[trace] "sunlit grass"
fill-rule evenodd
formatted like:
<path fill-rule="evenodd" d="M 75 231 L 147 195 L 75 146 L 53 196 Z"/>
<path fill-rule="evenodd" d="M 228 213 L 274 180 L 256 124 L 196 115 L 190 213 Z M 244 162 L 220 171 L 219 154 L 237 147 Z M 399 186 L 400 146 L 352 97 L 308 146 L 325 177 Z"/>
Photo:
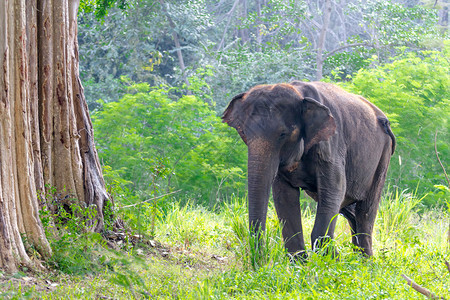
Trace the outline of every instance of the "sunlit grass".
<path fill-rule="evenodd" d="M 374 257 L 367 259 L 355 252 L 347 222 L 342 216 L 337 221 L 334 244 L 340 253 L 339 259 L 309 250 L 307 262 L 291 262 L 284 249 L 280 227 L 273 206 L 269 206 L 267 228 L 258 244 L 248 230 L 247 207 L 245 199 L 233 198 L 214 212 L 198 206 L 173 204 L 172 208 L 156 222 L 155 238 L 161 246 L 139 246 L 127 248 L 96 268 L 92 275 L 79 276 L 63 274 L 57 271 L 36 275 L 39 284 L 29 285 L 17 278 L 16 284 L 1 283 L 2 298 L 77 299 L 99 298 L 110 299 L 143 299 L 147 298 L 170 299 L 420 299 L 420 295 L 409 287 L 400 275 L 405 274 L 437 295 L 448 296 L 450 288 L 450 274 L 443 263 L 450 260 L 450 254 L 447 236 L 449 217 L 446 209 L 434 209 L 418 212 L 422 198 L 406 192 L 393 192 L 384 197 L 381 203 L 374 231 Z M 306 246 L 311 249 L 309 237 L 314 221 L 314 207 L 302 210 Z M 48 289 L 46 280 L 58 284 Z"/>

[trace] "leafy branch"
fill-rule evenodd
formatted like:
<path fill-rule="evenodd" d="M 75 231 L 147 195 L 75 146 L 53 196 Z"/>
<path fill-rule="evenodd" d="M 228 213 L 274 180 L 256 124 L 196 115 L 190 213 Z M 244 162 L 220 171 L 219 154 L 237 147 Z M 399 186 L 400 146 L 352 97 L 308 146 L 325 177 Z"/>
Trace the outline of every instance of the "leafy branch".
<path fill-rule="evenodd" d="M 181 191 L 181 189 L 179 190 L 168 193 L 155 197 L 139 202 L 131 205 L 127 205 L 120 208 L 128 208 L 137 206 L 142 204 L 148 202 L 162 198 L 169 195 L 177 193 Z"/>

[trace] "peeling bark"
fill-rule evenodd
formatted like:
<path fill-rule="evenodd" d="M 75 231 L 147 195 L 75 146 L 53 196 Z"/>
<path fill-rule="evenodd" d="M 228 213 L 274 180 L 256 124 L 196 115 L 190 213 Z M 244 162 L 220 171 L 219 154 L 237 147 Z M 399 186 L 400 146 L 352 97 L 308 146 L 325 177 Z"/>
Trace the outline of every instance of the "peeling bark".
<path fill-rule="evenodd" d="M 79 76 L 78 63 L 77 29 L 76 18 L 80 0 L 2 0 L 0 4 L 0 268 L 10 272 L 16 271 L 19 264 L 37 268 L 42 266 L 31 261 L 26 252 L 26 247 L 33 247 L 39 251 L 43 258 L 48 258 L 52 253 L 39 217 L 39 207 L 46 204 L 54 211 L 51 201 L 38 203 L 52 186 L 64 196 L 68 195 L 83 205 L 95 205 L 98 213 L 90 230 L 103 231 L 103 208 L 109 200 L 93 140 L 93 130 Z"/>

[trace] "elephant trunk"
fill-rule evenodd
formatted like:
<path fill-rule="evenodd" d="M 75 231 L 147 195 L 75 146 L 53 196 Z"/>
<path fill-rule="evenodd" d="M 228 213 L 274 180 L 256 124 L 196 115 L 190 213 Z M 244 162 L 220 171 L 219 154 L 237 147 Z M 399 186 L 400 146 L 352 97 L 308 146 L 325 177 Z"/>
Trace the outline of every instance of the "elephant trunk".
<path fill-rule="evenodd" d="M 268 207 L 268 201 L 272 183 L 278 168 L 278 154 L 273 151 L 273 148 L 270 143 L 264 140 L 256 140 L 248 143 L 248 195 L 249 217 L 249 226 L 251 233 L 258 234 L 265 229 L 267 211 Z"/>

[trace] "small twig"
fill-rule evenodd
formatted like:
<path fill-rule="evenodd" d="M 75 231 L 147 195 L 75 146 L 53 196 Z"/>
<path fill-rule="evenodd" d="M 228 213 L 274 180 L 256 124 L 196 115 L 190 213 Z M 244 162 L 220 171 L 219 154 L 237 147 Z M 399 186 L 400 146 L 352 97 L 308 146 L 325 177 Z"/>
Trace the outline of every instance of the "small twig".
<path fill-rule="evenodd" d="M 180 192 L 181 190 L 182 189 L 172 192 L 168 193 L 152 198 L 145 200 L 141 202 L 130 205 L 124 206 L 120 208 L 127 208 L 136 206 L 141 204 L 147 202 L 161 198 L 165 196 Z"/>
<path fill-rule="evenodd" d="M 434 139 L 435 153 L 438 161 L 442 168 L 446 178 L 449 189 L 450 187 L 450 181 L 445 169 L 439 157 L 437 149 L 437 135 L 438 131 L 436 130 Z"/>
<path fill-rule="evenodd" d="M 443 171 L 447 181 L 448 187 L 450 190 L 450 181 L 446 172 L 445 168 L 442 163 L 439 157 L 439 155 L 437 149 L 437 134 L 438 132 L 436 128 L 434 139 L 434 143 L 435 153 L 438 161 Z M 448 243 L 450 243 L 450 222 L 449 224 L 449 229 L 447 235 Z M 450 268 L 448 264 L 448 262 L 446 262 L 447 267 L 449 268 L 449 272 L 450 272 Z"/>
<path fill-rule="evenodd" d="M 401 276 L 407 281 L 408 285 L 412 287 L 415 290 L 428 298 L 433 299 L 438 299 L 445 300 L 445 298 L 443 297 L 437 296 L 427 289 L 421 286 L 416 283 L 406 275 L 402 274 Z"/>
<path fill-rule="evenodd" d="M 450 272 L 450 263 L 448 261 L 444 260 L 444 262 L 449 272 Z"/>
<path fill-rule="evenodd" d="M 347 48 L 357 47 L 360 46 L 371 47 L 375 47 L 375 46 L 368 43 L 363 42 L 361 43 L 356 43 L 343 45 L 323 55 L 323 60 L 325 60 L 329 57 L 333 55 L 337 52 Z"/>

